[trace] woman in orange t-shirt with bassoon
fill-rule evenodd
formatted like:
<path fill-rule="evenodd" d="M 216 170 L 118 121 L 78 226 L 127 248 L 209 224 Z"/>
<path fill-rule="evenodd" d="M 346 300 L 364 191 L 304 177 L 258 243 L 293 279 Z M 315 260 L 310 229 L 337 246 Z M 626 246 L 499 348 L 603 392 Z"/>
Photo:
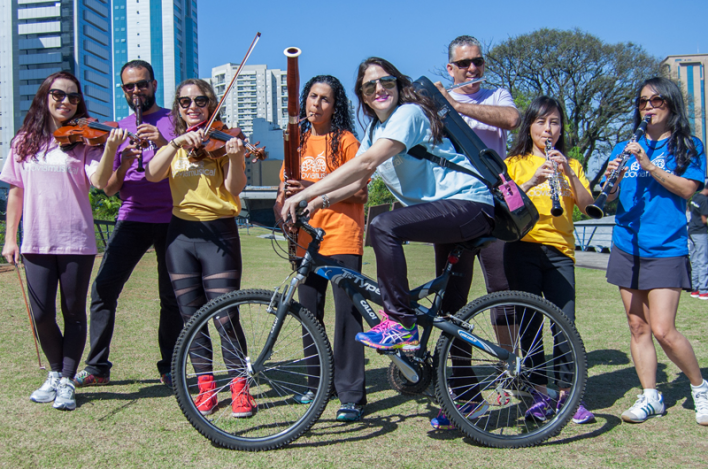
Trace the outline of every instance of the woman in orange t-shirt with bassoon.
<path fill-rule="evenodd" d="M 359 145 L 353 133 L 353 125 L 344 88 L 336 78 L 328 75 L 319 75 L 306 82 L 301 97 L 301 118 L 308 117 L 301 124 L 302 139 L 300 164 L 301 181 L 289 180 L 281 183 L 274 209 L 278 219 L 285 198 L 320 180 L 356 155 Z M 366 402 L 364 367 L 364 346 L 355 341 L 356 334 L 362 331 L 362 318 L 344 291 L 339 286 L 332 284 L 335 306 L 334 355 L 335 372 L 334 383 L 341 405 L 337 413 L 337 421 L 355 421 L 360 419 Z M 310 221 L 312 226 L 324 229 L 326 235 L 321 245 L 320 254 L 339 261 L 342 266 L 360 272 L 362 264 L 364 219 L 364 204 L 367 199 L 367 189 L 363 188 L 348 199 L 330 206 L 326 196 L 322 196 L 322 208 L 315 213 Z M 314 314 L 323 325 L 327 279 L 312 273 L 298 289 L 299 302 Z M 299 246 L 307 246 L 312 239 L 301 229 L 297 237 Z M 309 404 L 315 396 L 309 389 L 298 397 L 299 403 Z M 308 385 L 314 390 L 317 386 L 316 367 L 312 369 Z M 297 257 L 304 256 L 304 249 L 298 247 Z M 312 344 L 304 343 L 305 348 Z"/>

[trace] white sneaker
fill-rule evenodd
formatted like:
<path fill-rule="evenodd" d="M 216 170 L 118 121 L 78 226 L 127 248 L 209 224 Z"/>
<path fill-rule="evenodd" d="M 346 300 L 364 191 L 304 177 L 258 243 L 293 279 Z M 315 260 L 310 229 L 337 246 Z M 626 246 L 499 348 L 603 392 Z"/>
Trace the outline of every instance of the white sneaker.
<path fill-rule="evenodd" d="M 41 387 L 32 393 L 30 397 L 30 400 L 37 403 L 45 403 L 54 402 L 62 373 L 56 372 L 49 372 L 48 377 Z"/>
<path fill-rule="evenodd" d="M 632 407 L 621 415 L 622 419 L 627 422 L 636 423 L 641 423 L 652 417 L 659 417 L 664 414 L 665 410 L 662 393 L 658 392 L 659 398 L 656 400 L 648 398 L 645 394 L 638 395 L 638 399 Z"/>
<path fill-rule="evenodd" d="M 708 391 L 704 388 L 698 391 L 692 390 L 692 393 L 696 415 L 696 422 L 701 425 L 708 426 Z"/>
<path fill-rule="evenodd" d="M 68 378 L 61 378 L 56 394 L 53 406 L 55 409 L 64 410 L 74 410 L 76 406 L 75 395 L 75 384 Z"/>

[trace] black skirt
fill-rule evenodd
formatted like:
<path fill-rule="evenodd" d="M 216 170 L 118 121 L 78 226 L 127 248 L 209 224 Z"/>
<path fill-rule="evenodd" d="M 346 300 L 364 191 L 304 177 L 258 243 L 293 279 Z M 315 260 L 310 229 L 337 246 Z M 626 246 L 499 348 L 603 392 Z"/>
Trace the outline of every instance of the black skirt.
<path fill-rule="evenodd" d="M 608 282 L 617 286 L 631 289 L 646 290 L 661 288 L 679 288 L 691 291 L 691 268 L 688 256 L 653 258 L 636 256 L 625 252 L 613 245 L 607 268 L 606 277 Z"/>

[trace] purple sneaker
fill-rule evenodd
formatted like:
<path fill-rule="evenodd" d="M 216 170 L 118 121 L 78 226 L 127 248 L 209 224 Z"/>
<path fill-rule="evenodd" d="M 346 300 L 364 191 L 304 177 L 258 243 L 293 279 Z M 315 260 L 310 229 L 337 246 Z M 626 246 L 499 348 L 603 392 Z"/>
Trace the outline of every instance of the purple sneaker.
<path fill-rule="evenodd" d="M 544 421 L 554 413 L 554 409 L 552 405 L 552 399 L 548 396 L 533 389 L 532 394 L 535 403 L 525 412 L 525 418 L 528 420 Z"/>
<path fill-rule="evenodd" d="M 572 419 L 575 424 L 582 424 L 591 423 L 595 421 L 594 414 L 586 408 L 584 403 L 582 400 Z M 556 409 L 558 413 L 566 401 L 566 396 L 562 396 L 558 401 Z"/>

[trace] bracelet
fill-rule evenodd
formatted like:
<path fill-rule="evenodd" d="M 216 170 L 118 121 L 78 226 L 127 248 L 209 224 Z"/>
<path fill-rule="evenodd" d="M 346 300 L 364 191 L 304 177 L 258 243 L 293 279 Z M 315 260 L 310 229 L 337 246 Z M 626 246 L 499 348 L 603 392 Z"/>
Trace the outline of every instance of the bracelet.
<path fill-rule="evenodd" d="M 172 139 L 169 143 L 174 149 L 178 150 L 182 148 L 181 146 L 175 143 L 175 139 Z"/>
<path fill-rule="evenodd" d="M 330 202 L 329 197 L 325 194 L 323 194 L 319 197 L 321 197 L 323 201 L 322 208 L 325 209 L 329 207 L 331 203 Z"/>

